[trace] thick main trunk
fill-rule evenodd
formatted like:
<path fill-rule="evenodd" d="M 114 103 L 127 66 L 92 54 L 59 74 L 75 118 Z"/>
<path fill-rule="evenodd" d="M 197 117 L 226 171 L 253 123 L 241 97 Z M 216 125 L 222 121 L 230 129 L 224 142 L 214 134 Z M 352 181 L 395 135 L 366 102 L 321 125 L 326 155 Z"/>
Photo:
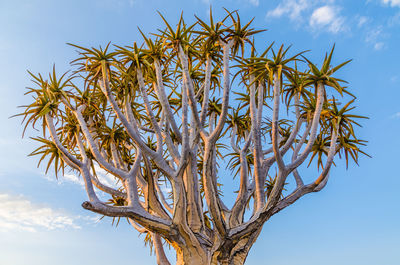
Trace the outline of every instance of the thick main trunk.
<path fill-rule="evenodd" d="M 261 228 L 251 234 L 247 235 L 243 237 L 238 241 L 233 242 L 232 240 L 228 240 L 216 243 L 220 246 L 217 249 L 215 246 L 211 248 L 205 246 L 201 249 L 191 248 L 185 246 L 176 248 L 177 254 L 177 265 L 242 265 L 244 264 L 250 250 L 250 249 L 256 240 L 261 230 Z"/>
<path fill-rule="evenodd" d="M 210 264 L 209 259 L 209 253 L 207 253 L 207 250 L 203 249 L 199 249 L 187 247 L 181 247 L 183 248 L 176 249 L 177 257 L 177 261 L 176 265 L 203 265 L 208 265 Z"/>

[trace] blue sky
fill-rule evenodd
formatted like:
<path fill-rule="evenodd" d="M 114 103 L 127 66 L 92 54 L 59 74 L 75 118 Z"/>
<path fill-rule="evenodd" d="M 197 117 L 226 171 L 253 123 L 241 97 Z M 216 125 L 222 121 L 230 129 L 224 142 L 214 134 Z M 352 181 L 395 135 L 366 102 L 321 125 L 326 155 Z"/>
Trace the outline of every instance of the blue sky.
<path fill-rule="evenodd" d="M 155 258 L 150 256 L 137 232 L 124 223 L 115 229 L 108 218 L 98 222 L 98 217 L 82 209 L 80 205 L 86 198 L 79 179 L 70 174 L 57 180 L 53 174 L 45 175 L 43 168 L 36 169 L 36 159 L 26 156 L 36 147 L 28 137 L 21 139 L 22 130 L 19 119 L 7 118 L 19 112 L 16 106 L 26 104 L 30 100 L 22 95 L 31 83 L 26 70 L 47 73 L 55 62 L 59 72 L 67 71 L 76 51 L 64 43 L 69 42 L 85 46 L 98 46 L 110 42 L 121 45 L 128 45 L 139 39 L 137 25 L 147 32 L 153 32 L 163 24 L 155 10 L 161 11 L 173 23 L 182 10 L 187 20 L 192 20 L 194 14 L 206 19 L 210 3 L 216 16 L 224 14 L 222 7 L 239 10 L 244 21 L 255 17 L 254 27 L 269 29 L 257 38 L 258 45 L 267 45 L 271 42 L 292 44 L 295 51 L 310 50 L 308 57 L 320 61 L 326 51 L 336 42 L 335 62 L 353 59 L 340 73 L 340 77 L 348 81 L 351 89 L 357 96 L 357 113 L 371 118 L 362 122 L 363 127 L 358 131 L 361 138 L 370 141 L 365 150 L 374 158 L 361 158 L 359 167 L 352 165 L 347 171 L 342 163 L 332 170 L 329 185 L 320 193 L 307 196 L 274 217 L 264 226 L 264 230 L 250 253 L 246 264 L 303 265 L 400 265 L 400 201 L 398 188 L 400 184 L 399 163 L 400 99 L 400 68 L 398 62 L 400 55 L 400 0 L 362 0 L 356 1 L 334 0 L 287 0 L 277 1 L 248 0 L 212 1 L 96 0 L 72 1 L 28 0 L 12 1 L 0 0 L 0 104 L 0 264 L 10 265 L 83 264 L 105 265 L 110 263 L 155 264 Z"/>

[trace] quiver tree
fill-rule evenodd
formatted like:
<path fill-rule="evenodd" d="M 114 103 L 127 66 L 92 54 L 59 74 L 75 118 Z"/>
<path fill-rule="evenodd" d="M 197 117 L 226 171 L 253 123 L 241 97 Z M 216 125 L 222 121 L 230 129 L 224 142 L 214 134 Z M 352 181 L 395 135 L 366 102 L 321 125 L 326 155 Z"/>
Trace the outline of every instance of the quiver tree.
<path fill-rule="evenodd" d="M 350 113 L 355 98 L 334 74 L 349 61 L 335 66 L 331 65 L 333 48 L 318 67 L 301 53 L 289 56 L 289 49 L 282 46 L 276 48 L 272 43 L 261 52 L 257 52 L 253 37 L 262 31 L 251 28 L 251 21 L 243 25 L 237 12 L 228 13 L 222 21 L 215 22 L 211 14 L 209 24 L 196 17 L 197 22 L 188 26 L 181 17 L 175 29 L 163 18 L 166 28 L 148 36 L 142 33 L 144 40 L 143 45 L 86 48 L 71 44 L 78 50 L 79 57 L 72 62 L 72 74 L 59 77 L 54 69 L 47 79 L 40 75 L 31 74 L 36 87 L 30 88 L 27 93 L 33 96 L 33 103 L 23 107 L 24 127 L 41 125 L 42 136 L 33 139 L 43 144 L 31 154 L 49 158 L 47 170 L 51 164 L 57 173 L 68 168 L 83 178 L 89 200 L 82 204 L 83 208 L 110 217 L 125 218 L 153 244 L 158 264 L 170 264 L 164 253 L 163 244 L 170 244 L 177 253 L 177 264 L 243 264 L 263 225 L 272 216 L 293 203 L 306 194 L 319 191 L 325 186 L 335 157 L 345 155 L 346 164 L 351 159 L 357 163 L 360 147 L 364 142 L 356 137 L 353 127 L 361 117 Z M 236 200 L 223 202 L 224 181 L 230 169 L 235 177 L 237 187 Z M 115 178 L 116 186 L 110 187 L 98 177 L 99 167 Z M 302 177 L 301 169 L 308 166 L 314 169 L 315 176 Z M 107 194 L 110 201 L 101 201 L 99 193 Z M 339 103 L 338 98 L 351 99 L 348 103 Z"/>

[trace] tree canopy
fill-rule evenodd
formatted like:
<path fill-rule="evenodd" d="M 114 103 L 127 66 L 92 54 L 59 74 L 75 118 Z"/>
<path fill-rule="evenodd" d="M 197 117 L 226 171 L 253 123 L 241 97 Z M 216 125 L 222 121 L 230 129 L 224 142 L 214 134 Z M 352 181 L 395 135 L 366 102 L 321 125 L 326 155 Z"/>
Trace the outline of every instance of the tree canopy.
<path fill-rule="evenodd" d="M 49 75 L 29 73 L 35 86 L 26 91 L 33 99 L 21 114 L 26 129 L 31 126 L 40 131 L 40 136 L 31 138 L 41 144 L 31 155 L 39 155 L 39 164 L 46 160 L 46 172 L 53 166 L 56 175 L 70 169 L 83 178 L 89 200 L 81 205 L 86 209 L 113 218 L 127 218 L 134 228 L 143 233 L 147 233 L 146 239 L 154 246 L 158 264 L 169 264 L 163 250 L 163 240 L 177 250 L 177 264 L 243 264 L 263 225 L 272 216 L 293 203 L 306 194 L 319 191 L 326 185 L 335 157 L 344 157 L 347 166 L 350 161 L 357 162 L 365 141 L 358 139 L 355 128 L 362 117 L 353 113 L 355 97 L 344 81 L 337 77 L 337 72 L 350 61 L 332 65 L 333 47 L 318 64 L 307 58 L 308 52 L 293 52 L 290 46 L 267 43 L 259 51 L 254 39 L 264 31 L 252 28 L 252 20 L 243 24 L 237 11 L 226 11 L 226 17 L 215 21 L 211 11 L 208 23 L 197 17 L 195 23 L 187 24 L 181 15 L 176 26 L 171 24 L 160 14 L 165 26 L 152 34 L 142 34 L 143 43 L 124 46 L 108 44 L 102 48 L 88 48 L 69 43 L 79 53 L 71 65 L 72 71 L 59 75 L 54 68 Z M 223 198 L 225 181 L 230 170 L 237 189 L 235 201 L 227 202 Z M 98 175 L 99 167 L 115 178 L 115 186 L 106 185 Z M 310 166 L 317 175 L 304 178 L 301 171 Z M 103 201 L 97 195 L 101 192 L 107 194 L 109 201 Z"/>

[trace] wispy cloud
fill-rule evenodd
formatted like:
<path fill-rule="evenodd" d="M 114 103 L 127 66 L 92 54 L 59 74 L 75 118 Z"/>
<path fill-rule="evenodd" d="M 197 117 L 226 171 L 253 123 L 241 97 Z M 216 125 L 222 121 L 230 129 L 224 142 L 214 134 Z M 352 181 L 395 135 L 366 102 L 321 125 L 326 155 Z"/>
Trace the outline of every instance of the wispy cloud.
<path fill-rule="evenodd" d="M 397 7 L 396 6 L 400 7 L 400 0 L 382 0 L 382 3 L 389 5 L 393 7 Z"/>
<path fill-rule="evenodd" d="M 358 19 L 358 21 L 357 26 L 360 27 L 364 26 L 368 21 L 369 20 L 368 17 L 362 16 L 361 15 Z"/>
<path fill-rule="evenodd" d="M 380 49 L 384 48 L 385 44 L 382 40 L 384 35 L 382 26 L 378 26 L 378 27 L 373 28 L 368 31 L 366 36 L 365 41 L 373 46 L 375 50 L 382 50 Z"/>
<path fill-rule="evenodd" d="M 296 20 L 301 18 L 302 12 L 306 10 L 311 6 L 311 2 L 306 0 L 284 0 L 274 9 L 266 13 L 266 18 L 277 18 L 281 17 L 285 15 L 288 15 L 291 20 Z"/>
<path fill-rule="evenodd" d="M 380 49 L 384 48 L 385 45 L 384 42 L 378 42 L 374 44 L 374 49 L 377 50 L 382 50 Z"/>
<path fill-rule="evenodd" d="M 284 0 L 274 9 L 267 12 L 266 17 L 267 19 L 284 17 L 289 17 L 290 21 L 295 21 L 297 25 L 303 25 L 308 22 L 309 28 L 313 31 L 325 31 L 333 33 L 337 33 L 348 29 L 345 25 L 346 18 L 340 14 L 341 8 L 334 4 L 335 0 L 325 0 L 321 1 L 307 0 Z"/>
<path fill-rule="evenodd" d="M 394 114 L 390 117 L 392 118 L 395 118 L 400 119 L 400 112 L 398 112 Z"/>
<path fill-rule="evenodd" d="M 77 220 L 82 218 L 78 216 L 72 216 L 53 209 L 35 204 L 21 196 L 14 196 L 7 194 L 0 194 L 0 232 L 15 231 L 15 230 L 33 232 L 37 231 L 39 229 L 44 229 L 48 230 L 72 228 L 77 229 L 82 228 L 77 224 Z"/>
<path fill-rule="evenodd" d="M 116 180 L 114 176 L 110 174 L 99 166 L 97 165 L 95 165 L 95 169 L 97 174 L 97 176 L 100 182 L 110 187 L 117 188 L 119 187 L 116 184 Z"/>
<path fill-rule="evenodd" d="M 400 23 L 400 12 L 397 12 L 394 16 L 390 17 L 388 23 L 389 26 L 398 26 Z"/>
<path fill-rule="evenodd" d="M 64 177 L 63 180 L 76 184 L 83 186 L 84 186 L 84 182 L 82 178 L 77 176 L 78 175 L 72 174 L 64 174 L 63 177 Z"/>
<path fill-rule="evenodd" d="M 81 186 L 84 187 L 84 182 L 82 177 L 78 175 L 73 172 L 69 173 L 65 173 L 64 175 L 59 177 L 57 181 L 54 177 L 55 176 L 45 175 L 43 177 L 50 181 L 56 181 L 61 185 L 65 183 L 67 183 L 76 184 Z M 117 182 L 114 176 L 113 176 L 100 167 L 99 165 L 95 164 L 95 168 L 99 181 L 105 185 L 106 185 L 113 188 L 118 188 Z"/>
<path fill-rule="evenodd" d="M 325 30 L 333 33 L 337 33 L 341 31 L 345 30 L 344 21 L 346 20 L 340 14 L 340 8 L 335 6 L 325 5 L 314 10 L 311 16 L 309 21 L 309 25 L 315 30 Z"/>
<path fill-rule="evenodd" d="M 259 0 L 249 0 L 249 3 L 255 6 L 259 6 Z"/>

